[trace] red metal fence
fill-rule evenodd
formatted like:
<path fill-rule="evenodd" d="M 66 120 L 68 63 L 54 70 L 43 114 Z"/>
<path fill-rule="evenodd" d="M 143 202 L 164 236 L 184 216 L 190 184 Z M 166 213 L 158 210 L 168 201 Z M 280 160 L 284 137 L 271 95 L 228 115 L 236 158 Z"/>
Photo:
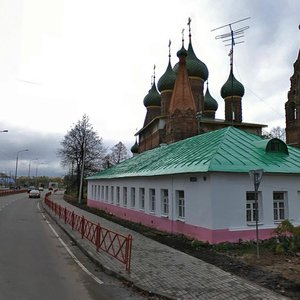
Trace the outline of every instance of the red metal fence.
<path fill-rule="evenodd" d="M 14 194 L 24 193 L 27 192 L 27 189 L 18 189 L 12 190 L 8 189 L 6 190 L 0 190 L 0 197 L 2 196 L 6 196 Z"/>
<path fill-rule="evenodd" d="M 44 202 L 59 218 L 63 219 L 65 223 L 70 225 L 72 228 L 72 230 L 76 230 L 80 233 L 82 238 L 86 238 L 95 245 L 98 252 L 100 249 L 104 251 L 126 265 L 126 271 L 130 272 L 131 261 L 132 241 L 132 237 L 130 234 L 127 236 L 118 233 L 103 227 L 88 220 L 84 216 L 80 216 L 60 205 L 49 199 L 49 194 L 46 194 Z"/>

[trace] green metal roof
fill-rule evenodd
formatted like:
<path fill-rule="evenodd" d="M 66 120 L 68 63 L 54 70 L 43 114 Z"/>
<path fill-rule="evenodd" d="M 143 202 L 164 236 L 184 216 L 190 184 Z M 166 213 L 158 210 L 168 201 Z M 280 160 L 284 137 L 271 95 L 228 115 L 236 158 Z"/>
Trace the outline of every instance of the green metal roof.
<path fill-rule="evenodd" d="M 101 178 L 105 179 L 144 176 L 154 176 L 183 173 L 214 172 L 249 172 L 249 170 L 262 169 L 268 173 L 279 173 L 300 174 L 300 149 L 291 147 L 276 147 L 279 141 L 285 145 L 286 144 L 277 139 L 266 140 L 259 136 L 245 132 L 234 127 L 227 127 L 222 129 L 195 136 L 172 144 L 163 146 L 144 152 L 125 161 L 111 168 L 107 169 L 87 178 L 88 180 Z M 275 147 L 271 147 L 274 143 Z"/>

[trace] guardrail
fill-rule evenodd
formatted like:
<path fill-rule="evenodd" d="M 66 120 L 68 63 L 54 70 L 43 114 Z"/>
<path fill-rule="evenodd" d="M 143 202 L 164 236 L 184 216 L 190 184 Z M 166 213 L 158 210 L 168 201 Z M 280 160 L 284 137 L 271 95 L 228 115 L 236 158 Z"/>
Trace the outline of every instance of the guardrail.
<path fill-rule="evenodd" d="M 95 245 L 98 252 L 100 249 L 104 251 L 111 256 L 115 258 L 126 266 L 126 271 L 130 272 L 131 263 L 132 241 L 132 235 L 126 236 L 103 227 L 98 223 L 94 223 L 88 220 L 84 216 L 80 216 L 62 206 L 49 199 L 49 195 L 52 193 L 47 193 L 44 200 L 45 203 L 59 218 L 64 220 L 65 224 L 69 224 L 71 226 L 72 230 L 76 230 L 80 233 L 82 238 L 85 238 Z"/>
<path fill-rule="evenodd" d="M 16 194 L 23 193 L 27 192 L 27 189 L 18 189 L 12 190 L 6 189 L 8 190 L 0 190 L 0 197 L 2 196 L 6 196 Z"/>

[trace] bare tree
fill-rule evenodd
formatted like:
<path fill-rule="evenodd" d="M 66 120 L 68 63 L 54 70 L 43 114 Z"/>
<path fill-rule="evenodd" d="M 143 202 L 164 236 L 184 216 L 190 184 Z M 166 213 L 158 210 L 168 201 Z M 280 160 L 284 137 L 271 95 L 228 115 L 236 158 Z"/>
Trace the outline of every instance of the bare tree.
<path fill-rule="evenodd" d="M 81 173 L 84 177 L 102 169 L 104 154 L 105 156 L 105 151 L 102 140 L 94 130 L 92 126 L 89 122 L 89 119 L 87 115 L 83 115 L 82 119 L 77 122 L 67 133 L 61 143 L 61 147 L 56 154 L 61 158 L 61 163 L 63 167 L 67 167 L 71 170 L 72 168 L 72 173 L 75 177 L 74 181 L 76 186 L 77 194 L 79 196 L 80 185 L 81 181 Z"/>
<path fill-rule="evenodd" d="M 119 142 L 111 148 L 111 152 L 109 155 L 110 160 L 109 161 L 111 165 L 114 165 L 119 163 L 129 158 L 128 152 L 126 146 L 121 142 Z"/>
<path fill-rule="evenodd" d="M 276 138 L 280 139 L 284 141 L 286 141 L 286 135 L 285 128 L 283 128 L 279 126 L 275 127 L 273 127 L 270 132 L 270 137 L 272 138 Z"/>

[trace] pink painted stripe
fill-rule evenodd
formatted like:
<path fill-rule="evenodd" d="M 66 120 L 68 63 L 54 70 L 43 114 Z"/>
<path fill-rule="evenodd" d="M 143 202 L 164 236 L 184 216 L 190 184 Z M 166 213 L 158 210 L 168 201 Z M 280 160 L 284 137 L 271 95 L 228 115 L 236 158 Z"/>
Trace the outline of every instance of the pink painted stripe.
<path fill-rule="evenodd" d="M 163 231 L 175 234 L 182 234 L 194 239 L 212 244 L 224 242 L 237 242 L 240 240 L 245 240 L 247 241 L 256 239 L 256 235 L 255 228 L 241 231 L 230 231 L 227 229 L 221 229 L 213 230 L 202 227 L 191 225 L 179 220 L 171 220 L 166 217 L 160 217 L 153 214 L 147 214 L 144 212 L 114 205 L 104 202 L 88 199 L 87 202 L 88 206 L 99 209 L 123 219 L 138 223 Z M 274 231 L 271 229 L 261 229 L 259 232 L 259 239 L 263 240 L 271 237 Z"/>

